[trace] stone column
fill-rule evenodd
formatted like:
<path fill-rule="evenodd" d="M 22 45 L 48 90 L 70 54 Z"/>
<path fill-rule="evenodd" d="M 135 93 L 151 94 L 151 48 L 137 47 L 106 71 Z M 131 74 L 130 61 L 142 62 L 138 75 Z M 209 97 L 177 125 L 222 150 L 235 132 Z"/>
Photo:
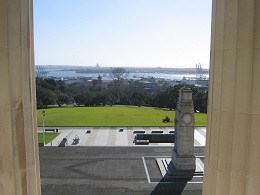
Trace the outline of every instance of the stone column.
<path fill-rule="evenodd" d="M 174 143 L 175 141 L 172 157 L 172 161 L 177 171 L 187 170 L 191 170 L 195 171 L 196 167 L 194 153 L 194 109 L 192 97 L 192 91 L 188 88 L 184 88 L 179 91 L 179 98 L 176 106 L 175 127 L 175 136 Z"/>
<path fill-rule="evenodd" d="M 32 0 L 0 0 L 0 88 L 1 92 L 0 99 L 0 194 L 7 195 L 21 194 L 26 195 L 36 195 L 40 194 L 39 159 L 38 152 L 36 114 L 35 81 L 34 70 L 33 39 Z"/>
<path fill-rule="evenodd" d="M 210 71 L 210 80 L 208 110 L 208 119 L 206 149 L 206 157 L 204 162 L 205 170 L 203 189 L 203 195 L 256 195 L 260 193 L 260 0 L 213 0 L 213 10 Z"/>

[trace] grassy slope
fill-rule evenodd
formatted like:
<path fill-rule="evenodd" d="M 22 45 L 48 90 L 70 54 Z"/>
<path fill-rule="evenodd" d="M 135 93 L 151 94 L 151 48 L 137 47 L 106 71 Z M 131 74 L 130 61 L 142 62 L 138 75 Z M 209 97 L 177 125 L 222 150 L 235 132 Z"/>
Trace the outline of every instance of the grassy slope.
<path fill-rule="evenodd" d="M 172 126 L 175 124 L 173 122 L 167 123 L 163 123 L 162 120 L 165 116 L 169 116 L 173 121 L 175 116 L 175 112 L 173 111 L 163 110 L 154 108 L 144 107 L 113 106 L 108 106 L 104 107 L 73 107 L 51 108 L 45 109 L 46 113 L 45 126 Z M 206 126 L 206 114 L 196 114 L 195 116 L 196 126 Z M 38 112 L 38 125 L 42 127 L 41 108 Z"/>

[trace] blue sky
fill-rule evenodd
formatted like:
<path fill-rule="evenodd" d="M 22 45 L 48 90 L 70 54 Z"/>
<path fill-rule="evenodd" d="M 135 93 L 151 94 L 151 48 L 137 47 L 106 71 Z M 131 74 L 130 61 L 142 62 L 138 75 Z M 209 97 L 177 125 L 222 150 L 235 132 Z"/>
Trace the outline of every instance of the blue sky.
<path fill-rule="evenodd" d="M 93 66 L 98 63 L 101 66 L 127 66 L 150 67 L 193 67 L 200 62 L 203 68 L 209 68 L 210 43 L 211 5 L 211 0 L 103 0 L 34 0 L 34 21 L 35 63 L 38 65 L 82 65 Z"/>

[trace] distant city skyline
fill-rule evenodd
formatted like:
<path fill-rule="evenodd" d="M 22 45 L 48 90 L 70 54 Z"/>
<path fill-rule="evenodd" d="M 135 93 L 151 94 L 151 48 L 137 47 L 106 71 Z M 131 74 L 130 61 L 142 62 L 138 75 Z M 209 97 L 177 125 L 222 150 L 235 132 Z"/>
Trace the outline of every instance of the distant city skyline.
<path fill-rule="evenodd" d="M 46 0 L 42 1 L 38 0 L 34 0 L 34 19 L 35 65 L 75 65 L 94 66 L 98 63 L 102 67 L 165 67 L 194 68 L 199 62 L 203 68 L 209 68 L 210 44 L 211 6 L 211 1 L 205 0 L 199 0 L 195 1 L 187 0 L 182 1 L 170 0 L 80 0 L 73 1 L 65 0 Z"/>

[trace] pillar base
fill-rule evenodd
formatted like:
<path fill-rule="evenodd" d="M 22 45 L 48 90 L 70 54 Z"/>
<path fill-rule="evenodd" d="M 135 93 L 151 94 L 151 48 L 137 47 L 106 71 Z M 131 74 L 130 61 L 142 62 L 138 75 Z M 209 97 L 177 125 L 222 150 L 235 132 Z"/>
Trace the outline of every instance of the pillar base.
<path fill-rule="evenodd" d="M 174 150 L 173 149 L 172 160 L 174 167 L 175 165 L 176 170 L 184 170 L 195 171 L 196 169 L 196 159 L 194 155 L 180 155 Z"/>

